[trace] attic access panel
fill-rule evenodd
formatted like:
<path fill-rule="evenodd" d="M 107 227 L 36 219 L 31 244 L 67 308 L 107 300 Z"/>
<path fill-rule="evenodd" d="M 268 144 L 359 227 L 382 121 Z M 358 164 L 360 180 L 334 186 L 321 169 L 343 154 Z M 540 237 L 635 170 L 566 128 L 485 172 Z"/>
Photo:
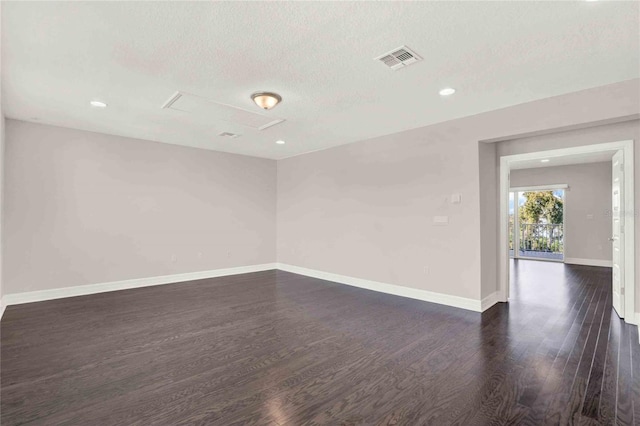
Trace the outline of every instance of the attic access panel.
<path fill-rule="evenodd" d="M 220 103 L 203 97 L 182 92 L 176 92 L 161 108 L 185 112 L 211 120 L 220 120 L 247 127 L 259 130 L 263 130 L 285 121 L 284 119 L 278 118 L 257 113 L 229 105 Z"/>

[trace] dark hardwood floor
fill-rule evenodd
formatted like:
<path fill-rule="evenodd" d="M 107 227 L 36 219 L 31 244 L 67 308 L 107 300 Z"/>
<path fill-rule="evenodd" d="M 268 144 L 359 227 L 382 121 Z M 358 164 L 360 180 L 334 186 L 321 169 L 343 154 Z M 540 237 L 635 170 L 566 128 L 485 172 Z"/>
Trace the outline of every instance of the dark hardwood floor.
<path fill-rule="evenodd" d="M 640 424 L 640 349 L 636 327 L 626 325 L 611 310 L 610 269 L 518 260 L 513 267 L 511 303 L 497 305 L 482 314 L 363 290 L 279 271 L 271 271 L 14 306 L 7 309 L 1 323 L 1 421 L 4 426 L 23 424 L 70 425 L 246 425 L 329 425 L 382 424 L 386 425 L 583 424 Z"/>

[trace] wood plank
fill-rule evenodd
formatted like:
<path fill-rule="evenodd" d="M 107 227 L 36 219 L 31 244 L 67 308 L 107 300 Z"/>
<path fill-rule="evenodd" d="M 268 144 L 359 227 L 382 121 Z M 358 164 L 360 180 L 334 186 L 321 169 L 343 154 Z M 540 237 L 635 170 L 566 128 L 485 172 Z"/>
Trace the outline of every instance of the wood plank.
<path fill-rule="evenodd" d="M 604 372 L 598 418 L 605 424 L 614 424 L 616 417 L 617 391 L 618 379 L 618 371 L 621 327 L 625 326 L 622 320 L 612 317 L 607 346 L 607 350 L 604 368 Z"/>
<path fill-rule="evenodd" d="M 622 327 L 618 369 L 618 385 L 617 398 L 616 423 L 623 425 L 634 425 L 633 391 L 634 381 L 632 366 L 632 351 L 631 346 L 635 343 L 631 341 L 631 327 Z"/>

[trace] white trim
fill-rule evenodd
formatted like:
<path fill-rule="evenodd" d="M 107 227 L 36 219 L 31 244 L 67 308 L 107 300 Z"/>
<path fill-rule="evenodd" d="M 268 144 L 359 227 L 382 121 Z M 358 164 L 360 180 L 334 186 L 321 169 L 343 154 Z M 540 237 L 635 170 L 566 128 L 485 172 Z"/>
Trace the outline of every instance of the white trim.
<path fill-rule="evenodd" d="M 388 294 L 420 300 L 478 312 L 482 312 L 482 301 L 480 300 L 467 298 L 424 290 L 352 277 L 311 269 L 281 263 L 277 263 L 277 268 L 281 270 L 301 275 L 348 285 Z"/>
<path fill-rule="evenodd" d="M 276 269 L 320 279 L 353 286 L 383 293 L 425 301 L 478 312 L 483 312 L 499 301 L 497 292 L 481 300 L 467 298 L 385 283 L 352 277 L 279 263 L 264 264 L 162 276 L 127 280 L 38 291 L 8 294 L 1 300 L 2 312 L 7 305 L 12 305 L 94 294 L 113 291 L 184 282 L 217 277 L 241 274 Z"/>
<path fill-rule="evenodd" d="M 529 186 L 517 187 L 511 187 L 510 190 L 512 192 L 518 192 L 537 191 L 548 190 L 565 189 L 569 189 L 569 184 L 552 184 L 550 185 Z"/>
<path fill-rule="evenodd" d="M 634 313 L 638 310 L 635 303 L 636 276 L 635 273 L 635 243 L 636 239 L 635 224 L 635 214 L 634 163 L 634 144 L 632 140 L 624 144 L 623 149 L 623 158 L 624 186 L 623 190 L 625 205 L 624 229 L 625 261 L 625 312 L 629 312 Z"/>
<path fill-rule="evenodd" d="M 0 320 L 1 320 L 6 308 L 6 306 L 3 301 L 1 297 L 0 300 Z"/>
<path fill-rule="evenodd" d="M 512 245 L 513 251 L 513 258 L 517 260 L 520 256 L 521 234 L 520 236 L 521 227 L 519 213 L 519 191 L 509 191 L 509 200 L 513 193 L 514 210 L 513 219 L 513 241 Z"/>
<path fill-rule="evenodd" d="M 9 294 L 5 294 L 2 301 L 7 305 L 11 305 L 87 295 L 106 292 L 129 289 L 175 283 L 218 277 L 241 274 L 276 269 L 276 263 L 263 264 L 195 272 L 118 281 L 37 291 Z"/>
<path fill-rule="evenodd" d="M 494 305 L 500 302 L 500 293 L 497 291 L 482 299 L 481 303 L 481 307 L 482 311 L 483 312 L 490 308 Z"/>
<path fill-rule="evenodd" d="M 636 312 L 635 303 L 635 217 L 634 210 L 635 206 L 634 181 L 634 144 L 633 140 L 620 141 L 566 148 L 503 156 L 500 157 L 499 186 L 500 184 L 499 215 L 500 222 L 499 231 L 499 267 L 498 276 L 501 301 L 507 301 L 509 296 L 508 207 L 510 184 L 510 164 L 515 161 L 534 160 L 545 158 L 555 158 L 570 155 L 623 150 L 624 175 L 625 229 L 625 312 Z M 632 315 L 627 315 L 626 322 L 631 323 L 636 322 Z"/>
<path fill-rule="evenodd" d="M 531 257 L 521 256 L 515 257 L 514 255 L 513 259 L 516 260 L 528 260 L 545 262 L 558 263 L 564 263 L 564 259 L 554 259 L 539 257 Z"/>
<path fill-rule="evenodd" d="M 564 263 L 568 264 L 583 265 L 589 266 L 608 267 L 612 267 L 612 261 L 610 260 L 595 259 L 573 258 L 565 258 Z"/>
<path fill-rule="evenodd" d="M 498 238 L 498 252 L 499 256 L 498 261 L 498 289 L 500 302 L 508 302 L 510 280 L 509 269 L 509 203 L 510 183 L 510 167 L 506 158 L 503 155 L 500 159 L 499 182 L 499 215 Z M 514 258 L 515 252 L 518 248 L 514 246 Z"/>

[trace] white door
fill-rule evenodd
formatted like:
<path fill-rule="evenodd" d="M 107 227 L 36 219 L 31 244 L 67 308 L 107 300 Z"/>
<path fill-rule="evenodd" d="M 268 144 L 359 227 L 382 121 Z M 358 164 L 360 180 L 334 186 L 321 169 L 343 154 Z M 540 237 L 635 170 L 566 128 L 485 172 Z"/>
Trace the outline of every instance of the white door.
<path fill-rule="evenodd" d="M 624 214 L 622 206 L 624 205 L 623 168 L 623 152 L 619 151 L 612 157 L 612 232 L 613 260 L 613 306 L 618 315 L 624 319 Z"/>

